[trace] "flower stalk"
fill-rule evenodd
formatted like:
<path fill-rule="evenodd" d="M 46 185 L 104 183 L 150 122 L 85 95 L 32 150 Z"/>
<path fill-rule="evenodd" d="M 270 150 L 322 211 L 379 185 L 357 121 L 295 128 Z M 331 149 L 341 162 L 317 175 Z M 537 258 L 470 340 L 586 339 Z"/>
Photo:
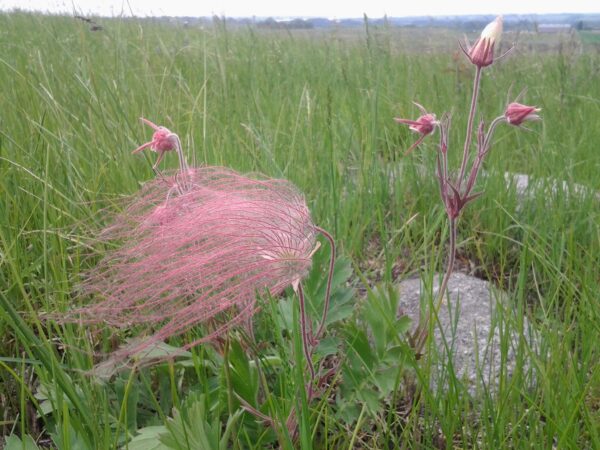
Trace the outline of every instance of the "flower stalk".
<path fill-rule="evenodd" d="M 476 112 L 480 89 L 482 68 L 477 66 L 474 80 L 472 98 L 469 112 L 463 152 L 463 158 L 461 163 L 460 172 L 457 181 L 457 185 L 459 189 L 463 180 L 467 164 L 469 159 L 469 155 L 471 147 L 474 120 Z"/>

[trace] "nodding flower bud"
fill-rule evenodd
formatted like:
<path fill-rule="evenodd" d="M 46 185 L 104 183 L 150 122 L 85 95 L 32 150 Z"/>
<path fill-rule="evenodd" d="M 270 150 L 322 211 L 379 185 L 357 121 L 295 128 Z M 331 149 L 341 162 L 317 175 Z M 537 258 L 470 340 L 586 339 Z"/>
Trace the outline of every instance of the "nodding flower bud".
<path fill-rule="evenodd" d="M 428 113 L 424 107 L 415 102 L 414 104 L 422 111 L 422 115 L 415 120 L 412 120 L 400 118 L 394 118 L 395 121 L 399 123 L 409 125 L 409 129 L 414 132 L 418 133 L 421 135 L 417 141 L 405 152 L 407 154 L 420 144 L 426 136 L 434 132 L 436 127 L 439 123 L 436 118 L 435 114 Z"/>
<path fill-rule="evenodd" d="M 156 168 L 163 158 L 165 152 L 175 150 L 177 150 L 179 144 L 177 135 L 165 127 L 157 125 L 145 118 L 141 118 L 142 122 L 152 127 L 155 131 L 152 136 L 152 140 L 140 146 L 131 153 L 138 153 L 147 148 L 149 148 L 159 155 L 153 167 Z"/>
<path fill-rule="evenodd" d="M 477 40 L 474 45 L 469 48 L 467 53 L 465 52 L 470 61 L 479 68 L 483 68 L 492 64 L 494 60 L 494 50 L 496 42 L 499 41 L 502 31 L 503 21 L 502 16 L 498 16 L 495 20 L 486 26 Z"/>
<path fill-rule="evenodd" d="M 519 103 L 513 102 L 508 105 L 505 111 L 504 116 L 509 124 L 516 126 L 520 126 L 524 121 L 537 120 L 541 120 L 540 116 L 537 113 L 541 111 L 541 109 L 536 107 L 524 105 Z"/>
<path fill-rule="evenodd" d="M 435 114 L 427 114 L 421 116 L 414 121 L 406 119 L 398 118 L 393 118 L 396 122 L 409 125 L 409 129 L 414 132 L 418 133 L 422 135 L 426 135 L 431 134 L 434 130 L 437 123 Z"/>

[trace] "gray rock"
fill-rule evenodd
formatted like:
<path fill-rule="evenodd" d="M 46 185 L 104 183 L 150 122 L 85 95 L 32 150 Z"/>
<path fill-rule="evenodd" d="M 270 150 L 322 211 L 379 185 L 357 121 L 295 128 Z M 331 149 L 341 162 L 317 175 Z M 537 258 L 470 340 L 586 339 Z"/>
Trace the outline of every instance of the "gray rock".
<path fill-rule="evenodd" d="M 505 172 L 504 176 L 506 184 L 515 188 L 519 198 L 533 197 L 537 193 L 542 193 L 545 195 L 555 195 L 562 192 L 567 195 L 571 195 L 577 197 L 584 197 L 592 194 L 597 200 L 600 200 L 600 192 L 596 192 L 586 186 L 576 183 L 570 184 L 565 181 L 561 181 L 553 178 L 538 178 L 532 179 L 529 175 L 518 173 Z"/>
<path fill-rule="evenodd" d="M 507 187 L 514 188 L 520 200 L 530 198 L 540 194 L 549 195 L 556 195 L 560 193 L 577 198 L 583 198 L 587 196 L 593 196 L 596 200 L 600 200 L 600 192 L 578 183 L 569 183 L 566 181 L 553 178 L 537 177 L 532 177 L 526 174 L 519 173 L 505 172 L 504 177 Z M 385 169 L 385 174 L 390 181 L 390 188 L 394 187 L 395 180 L 400 179 L 405 176 L 408 169 L 406 160 L 387 165 Z M 435 176 L 435 171 L 434 167 L 429 168 L 421 163 L 412 162 L 413 167 L 409 169 L 414 170 L 421 177 Z M 483 169 L 479 175 L 480 181 L 491 175 Z M 481 183 L 479 185 L 481 189 Z"/>
<path fill-rule="evenodd" d="M 523 317 L 523 334 L 516 331 L 518 322 L 509 301 L 508 295 L 494 288 L 486 281 L 459 273 L 455 273 L 451 276 L 448 286 L 450 301 L 445 297 L 440 308 L 437 321 L 432 317 L 434 329 L 434 351 L 431 355 L 434 359 L 430 388 L 435 389 L 441 384 L 447 386 L 448 370 L 442 368 L 449 365 L 448 355 L 451 355 L 452 367 L 457 378 L 464 383 L 469 393 L 475 395 L 478 389 L 496 390 L 502 369 L 509 376 L 513 373 L 516 363 L 516 354 L 521 336 L 529 347 L 537 347 L 537 341 L 527 320 Z M 407 315 L 413 320 L 413 331 L 417 324 L 421 313 L 428 314 L 430 301 L 436 304 L 440 276 L 435 275 L 432 295 L 420 295 L 427 292 L 420 279 L 409 279 L 399 283 L 400 301 L 398 316 Z"/>

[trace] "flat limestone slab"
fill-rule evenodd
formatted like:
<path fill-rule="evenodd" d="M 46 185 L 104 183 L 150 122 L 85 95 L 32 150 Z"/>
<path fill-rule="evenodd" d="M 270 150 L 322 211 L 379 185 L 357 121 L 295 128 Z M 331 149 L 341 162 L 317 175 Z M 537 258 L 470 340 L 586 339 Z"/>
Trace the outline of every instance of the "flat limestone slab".
<path fill-rule="evenodd" d="M 528 347 L 538 341 L 531 336 L 532 331 L 526 317 L 517 318 L 507 294 L 494 288 L 486 281 L 460 273 L 454 273 L 449 280 L 448 288 L 450 300 L 446 296 L 438 313 L 438 320 L 432 319 L 434 327 L 434 367 L 429 387 L 434 389 L 441 384 L 447 385 L 448 371 L 440 369 L 448 363 L 448 354 L 452 355 L 451 360 L 456 377 L 465 383 L 467 390 L 473 395 L 481 388 L 496 390 L 502 370 L 508 377 L 514 372 L 516 361 L 516 352 L 520 345 Z M 417 324 L 424 304 L 423 313 L 427 314 L 429 303 L 433 297 L 433 303 L 437 302 L 438 288 L 441 276 L 435 275 L 431 297 L 420 278 L 407 279 L 399 283 L 400 298 L 398 316 L 407 315 L 413 320 L 413 331 Z"/>

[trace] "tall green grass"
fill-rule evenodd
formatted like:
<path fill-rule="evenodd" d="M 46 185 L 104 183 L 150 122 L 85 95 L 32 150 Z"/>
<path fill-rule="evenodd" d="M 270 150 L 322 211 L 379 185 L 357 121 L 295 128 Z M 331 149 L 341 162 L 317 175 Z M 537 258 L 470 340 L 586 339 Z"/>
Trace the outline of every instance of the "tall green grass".
<path fill-rule="evenodd" d="M 73 19 L 14 13 L 0 15 L 0 370 L 0 428 L 5 435 L 52 437 L 59 448 L 121 448 L 141 425 L 165 426 L 184 432 L 202 420 L 207 434 L 226 431 L 237 448 L 262 448 L 275 440 L 274 434 L 246 413 L 239 419 L 239 400 L 234 395 L 258 361 L 245 361 L 233 343 L 227 357 L 206 347 L 192 353 L 187 370 L 175 365 L 123 375 L 106 387 L 85 374 L 97 360 L 93 355 L 112 350 L 116 337 L 75 326 L 57 326 L 42 315 L 70 308 L 79 275 L 99 257 L 94 235 L 119 200 L 152 176 L 150 157 L 130 156 L 130 151 L 148 140 L 149 131 L 138 123 L 141 115 L 177 131 L 195 164 L 225 165 L 241 171 L 288 178 L 304 191 L 317 223 L 332 231 L 341 249 L 366 281 L 392 282 L 397 277 L 442 269 L 444 216 L 433 174 L 434 141 L 407 158 L 401 156 L 414 137 L 391 118 L 415 116 L 414 99 L 434 112 L 453 111 L 452 148 L 458 162 L 472 76 L 453 57 L 455 34 L 437 31 L 428 38 L 388 28 L 302 32 L 272 32 L 233 28 L 223 21 L 201 28 L 147 20 L 102 20 L 103 31 L 91 32 L 86 24 Z M 553 179 L 599 191 L 600 57 L 564 46 L 541 53 L 517 51 L 484 74 L 482 115 L 490 119 L 503 112 L 511 85 L 514 95 L 528 87 L 526 102 L 541 106 L 544 120 L 525 133 L 502 127 L 486 167 L 488 177 L 479 181 L 486 194 L 469 208 L 459 226 L 459 252 L 481 274 L 509 292 L 513 304 L 530 317 L 542 336 L 540 352 L 519 349 L 519 374 L 503 380 L 498 393 L 471 401 L 457 381 L 449 394 L 439 391 L 415 397 L 399 378 L 390 397 L 376 397 L 376 409 L 363 397 L 345 418 L 339 415 L 335 401 L 299 406 L 302 448 L 401 447 L 459 446 L 485 448 L 519 447 L 600 448 L 600 369 L 597 343 L 600 336 L 600 211 L 597 196 L 566 191 L 541 191 L 522 200 L 504 183 L 504 171 L 526 173 L 551 186 Z M 272 372 L 255 374 L 270 415 L 285 420 L 302 382 L 302 373 L 270 367 Z M 333 328 L 345 346 L 356 349 L 366 324 L 358 298 L 353 315 Z M 218 372 L 224 358 L 236 358 L 234 375 Z M 267 307 L 264 320 L 277 321 L 281 312 Z M 292 437 L 280 430 L 277 442 L 292 446 Z M 297 342 L 276 344 L 292 352 Z M 518 321 L 506 318 L 508 330 L 518 327 Z M 340 372 L 331 388 L 346 382 Z M 406 415 L 398 407 L 403 403 L 412 406 Z M 185 416 L 174 417 L 173 408 Z"/>

